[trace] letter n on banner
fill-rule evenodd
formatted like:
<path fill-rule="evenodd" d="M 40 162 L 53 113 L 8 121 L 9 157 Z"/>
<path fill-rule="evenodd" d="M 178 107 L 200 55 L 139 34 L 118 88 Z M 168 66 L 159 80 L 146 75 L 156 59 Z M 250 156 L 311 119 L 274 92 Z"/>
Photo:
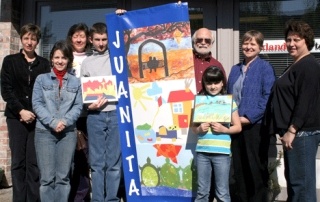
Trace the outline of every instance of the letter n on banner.
<path fill-rule="evenodd" d="M 111 14 L 105 15 L 108 29 L 108 37 L 113 75 L 116 75 L 119 99 L 117 108 L 121 142 L 123 166 L 127 200 L 133 202 L 148 201 L 192 201 L 196 191 L 196 172 L 193 165 L 194 153 L 196 141 L 196 135 L 192 134 L 190 127 L 193 103 L 196 90 L 195 85 L 191 35 L 187 3 L 173 3 L 160 6 L 127 12 L 122 15 Z"/>

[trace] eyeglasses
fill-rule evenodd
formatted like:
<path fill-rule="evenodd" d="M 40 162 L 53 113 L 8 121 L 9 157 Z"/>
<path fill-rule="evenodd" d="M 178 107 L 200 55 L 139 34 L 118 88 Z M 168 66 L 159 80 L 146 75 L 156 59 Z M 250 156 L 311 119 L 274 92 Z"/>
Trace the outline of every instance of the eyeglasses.
<path fill-rule="evenodd" d="M 196 41 L 196 43 L 202 43 L 203 41 L 204 40 L 206 44 L 211 44 L 211 39 L 207 38 L 197 38 Z"/>

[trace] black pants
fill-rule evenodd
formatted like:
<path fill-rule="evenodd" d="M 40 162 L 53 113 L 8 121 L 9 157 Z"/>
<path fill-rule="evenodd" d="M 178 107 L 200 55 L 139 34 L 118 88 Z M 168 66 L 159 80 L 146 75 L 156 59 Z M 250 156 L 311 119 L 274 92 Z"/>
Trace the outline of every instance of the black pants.
<path fill-rule="evenodd" d="M 35 127 L 35 120 L 32 124 L 21 123 L 18 119 L 14 119 L 6 118 L 9 136 L 9 144 L 11 151 L 11 170 L 13 190 L 13 202 L 33 202 L 40 201 L 39 192 L 40 183 L 39 180 L 39 169 L 38 171 L 36 156 L 34 143 Z"/>
<path fill-rule="evenodd" d="M 90 182 L 89 171 L 89 167 L 87 159 L 88 154 L 88 150 L 84 149 L 86 150 L 75 151 L 73 169 L 70 182 L 71 186 L 71 189 L 69 198 L 69 202 L 89 202 L 90 200 Z"/>
<path fill-rule="evenodd" d="M 235 183 L 236 183 L 236 193 L 238 201 L 245 202 L 264 202 L 268 201 L 268 168 L 267 170 L 268 162 L 268 151 L 270 139 L 269 135 L 265 135 L 263 130 L 259 123 L 254 125 L 244 126 L 241 133 L 236 135 L 231 135 L 232 139 L 232 144 L 231 144 L 233 163 Z"/>
<path fill-rule="evenodd" d="M 91 200 L 90 197 L 90 187 L 91 189 L 90 182 L 89 172 L 88 153 L 88 149 L 77 151 L 76 149 L 74 156 L 73 167 L 71 172 L 70 179 L 71 189 L 69 197 L 69 202 L 88 202 Z M 78 130 L 82 130 L 85 134 L 87 134 L 86 117 L 81 117 L 77 120 L 76 124 Z"/>

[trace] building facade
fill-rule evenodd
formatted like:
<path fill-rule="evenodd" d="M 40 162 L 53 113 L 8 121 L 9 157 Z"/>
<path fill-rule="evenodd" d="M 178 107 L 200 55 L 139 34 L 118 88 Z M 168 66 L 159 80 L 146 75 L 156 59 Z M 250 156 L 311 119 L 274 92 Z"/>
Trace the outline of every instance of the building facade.
<path fill-rule="evenodd" d="M 188 3 L 192 33 L 197 29 L 201 27 L 206 27 L 213 31 L 216 38 L 212 51 L 214 57 L 218 59 L 223 65 L 228 75 L 232 66 L 243 59 L 240 48 L 240 38 L 247 31 L 253 29 L 261 31 L 265 37 L 265 48 L 260 57 L 267 59 L 274 66 L 277 76 L 292 62 L 290 57 L 283 46 L 284 38 L 283 33 L 284 23 L 291 18 L 298 19 L 302 19 L 309 23 L 313 28 L 316 36 L 316 45 L 312 51 L 316 58 L 320 60 L 320 0 L 276 0 L 272 1 L 256 0 L 190 0 Z M 105 14 L 113 12 L 118 8 L 122 8 L 128 10 L 132 10 L 155 6 L 175 2 L 167 0 L 150 0 L 146 1 L 130 0 L 14 0 L 0 0 L 1 13 L 0 14 L 0 64 L 2 64 L 3 59 L 6 55 L 18 52 L 20 47 L 19 31 L 21 26 L 29 22 L 38 24 L 42 30 L 42 39 L 38 47 L 38 53 L 43 56 L 48 58 L 52 45 L 58 40 L 66 38 L 68 28 L 75 23 L 82 22 L 86 23 L 89 27 L 94 23 L 100 21 L 105 22 Z M 5 118 L 3 114 L 5 105 L 1 97 L 0 100 L 0 167 L 5 170 L 5 177 L 8 184 L 11 184 L 10 169 L 10 153 L 8 135 Z M 271 162 L 278 157 L 278 152 L 282 150 L 279 143 L 274 137 L 273 142 L 270 146 L 270 156 Z M 279 199 L 285 199 L 285 180 L 283 176 L 283 165 L 278 168 L 278 177 L 282 190 Z M 320 190 L 320 176 L 318 175 L 317 186 Z"/>

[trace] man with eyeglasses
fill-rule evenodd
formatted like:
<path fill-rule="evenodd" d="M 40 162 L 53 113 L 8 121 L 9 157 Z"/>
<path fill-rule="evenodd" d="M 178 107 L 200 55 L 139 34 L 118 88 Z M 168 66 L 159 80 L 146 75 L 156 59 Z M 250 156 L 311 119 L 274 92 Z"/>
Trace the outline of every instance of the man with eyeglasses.
<path fill-rule="evenodd" d="M 192 37 L 193 46 L 194 60 L 194 71 L 195 71 L 196 89 L 198 94 L 201 89 L 201 85 L 202 75 L 205 69 L 210 66 L 216 66 L 220 68 L 223 72 L 226 77 L 225 71 L 222 65 L 219 61 L 212 57 L 211 53 L 211 49 L 215 39 L 212 32 L 209 29 L 205 28 L 201 28 L 197 30 L 196 30 Z"/>

